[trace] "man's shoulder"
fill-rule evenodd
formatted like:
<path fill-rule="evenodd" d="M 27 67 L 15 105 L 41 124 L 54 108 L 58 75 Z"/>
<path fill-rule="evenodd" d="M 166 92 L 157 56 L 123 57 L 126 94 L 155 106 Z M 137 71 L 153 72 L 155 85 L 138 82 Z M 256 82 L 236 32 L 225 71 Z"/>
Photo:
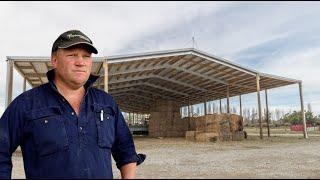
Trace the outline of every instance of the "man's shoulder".
<path fill-rule="evenodd" d="M 41 95 L 43 92 L 46 85 L 47 84 L 43 84 L 43 85 L 38 86 L 28 90 L 22 93 L 15 98 L 13 100 L 8 107 L 9 108 L 14 108 L 18 107 L 24 109 L 21 107 L 29 107 L 27 106 L 33 103 L 31 102 L 38 101 L 39 101 L 43 99 Z"/>
<path fill-rule="evenodd" d="M 19 95 L 16 99 L 25 99 L 23 100 L 34 99 L 32 98 L 36 97 L 38 98 L 40 93 L 45 92 L 43 91 L 47 91 L 44 89 L 48 88 L 48 83 L 44 83 L 46 84 L 43 84 L 28 90 Z"/>

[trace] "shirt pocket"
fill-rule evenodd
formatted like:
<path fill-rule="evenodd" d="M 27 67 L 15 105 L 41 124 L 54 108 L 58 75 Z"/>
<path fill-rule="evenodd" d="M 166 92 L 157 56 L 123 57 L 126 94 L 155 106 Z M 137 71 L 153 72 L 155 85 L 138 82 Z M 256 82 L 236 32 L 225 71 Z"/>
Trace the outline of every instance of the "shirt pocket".
<path fill-rule="evenodd" d="M 112 108 L 112 107 L 107 105 L 93 104 L 93 108 L 95 116 L 95 120 L 97 129 L 97 142 L 99 147 L 104 148 L 111 148 L 115 138 L 115 112 Z"/>
<path fill-rule="evenodd" d="M 27 116 L 30 121 L 32 125 L 32 129 L 33 137 L 37 150 L 40 156 L 43 156 L 55 153 L 59 150 L 68 149 L 68 140 L 64 121 L 61 115 L 62 115 L 60 107 L 53 106 L 55 107 L 48 107 L 30 111 Z"/>

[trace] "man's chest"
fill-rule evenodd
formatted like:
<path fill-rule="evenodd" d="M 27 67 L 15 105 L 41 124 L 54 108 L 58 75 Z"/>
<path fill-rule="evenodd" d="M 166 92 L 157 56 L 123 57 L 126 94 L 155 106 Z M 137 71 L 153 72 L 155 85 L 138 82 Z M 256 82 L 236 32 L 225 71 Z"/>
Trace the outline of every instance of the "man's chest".
<path fill-rule="evenodd" d="M 102 148 L 111 148 L 115 138 L 115 114 L 110 106 L 92 103 L 85 101 L 79 106 L 79 115 L 75 114 L 70 103 L 61 101 L 64 103 L 53 104 L 45 107 L 32 109 L 27 115 L 28 123 L 30 127 L 28 133 L 32 136 L 27 140 L 34 143 L 36 149 L 39 153 L 40 156 L 45 156 L 59 151 L 63 151 L 67 149 L 72 150 L 72 149 L 97 147 Z"/>
<path fill-rule="evenodd" d="M 81 104 L 83 103 L 83 99 L 84 99 L 83 95 L 74 95 L 76 96 L 66 97 L 65 98 L 66 100 L 70 105 L 73 111 L 76 112 L 77 115 L 81 114 L 80 113 Z"/>

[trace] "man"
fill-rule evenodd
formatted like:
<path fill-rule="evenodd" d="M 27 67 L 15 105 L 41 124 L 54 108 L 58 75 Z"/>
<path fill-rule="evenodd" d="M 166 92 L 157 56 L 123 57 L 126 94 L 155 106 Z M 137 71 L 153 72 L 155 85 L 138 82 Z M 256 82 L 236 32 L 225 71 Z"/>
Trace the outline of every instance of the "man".
<path fill-rule="evenodd" d="M 112 172 L 111 153 L 115 161 L 118 169 L 120 169 L 122 178 L 135 178 L 136 165 L 142 164 L 146 155 L 136 153 L 132 136 L 117 105 L 111 96 L 107 92 L 91 87 L 98 77 L 90 74 L 92 65 L 92 53 L 98 53 L 91 40 L 79 30 L 72 30 L 61 34 L 53 44 L 51 58 L 53 69 L 47 72 L 49 82 L 19 95 L 7 108 L 0 120 L 0 178 L 11 178 L 12 163 L 11 158 L 13 152 L 20 145 L 24 161 L 24 167 L 27 178 L 113 178 Z"/>

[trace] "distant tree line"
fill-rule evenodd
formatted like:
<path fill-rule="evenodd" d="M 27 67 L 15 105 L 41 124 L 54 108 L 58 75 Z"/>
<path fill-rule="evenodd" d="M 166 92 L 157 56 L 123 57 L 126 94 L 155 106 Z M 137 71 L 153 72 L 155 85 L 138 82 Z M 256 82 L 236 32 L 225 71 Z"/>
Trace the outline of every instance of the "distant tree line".
<path fill-rule="evenodd" d="M 291 125 L 302 124 L 302 120 L 301 111 L 293 111 L 289 110 L 289 112 L 285 112 L 284 110 L 275 109 L 274 111 L 269 111 L 269 121 L 271 124 L 282 125 Z M 254 124 L 259 123 L 258 113 L 257 109 L 253 108 L 254 109 L 244 109 L 243 111 L 243 115 L 245 124 Z M 307 109 L 305 112 L 306 123 L 309 124 L 314 125 L 312 126 L 320 125 L 320 115 L 316 116 L 312 110 L 310 102 L 309 104 L 308 102 Z M 266 121 L 266 111 L 264 108 L 264 112 L 262 114 L 262 118 L 265 123 Z"/>

